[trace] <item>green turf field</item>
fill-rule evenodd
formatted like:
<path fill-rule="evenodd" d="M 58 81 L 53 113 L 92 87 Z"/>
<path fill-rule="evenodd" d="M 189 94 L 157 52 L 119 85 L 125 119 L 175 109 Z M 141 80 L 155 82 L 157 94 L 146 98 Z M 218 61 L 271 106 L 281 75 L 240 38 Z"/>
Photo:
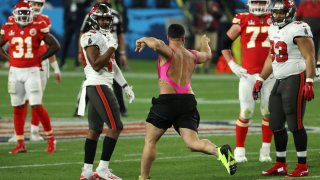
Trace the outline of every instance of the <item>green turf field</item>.
<path fill-rule="evenodd" d="M 237 179 L 279 179 L 279 177 L 266 177 L 260 176 L 261 171 L 270 167 L 272 163 L 262 163 L 258 162 L 261 134 L 251 133 L 249 128 L 249 135 L 246 142 L 248 163 L 238 165 L 238 172 L 233 176 L 228 176 L 226 171 L 214 157 L 188 151 L 178 136 L 166 136 L 161 139 L 158 146 L 158 155 L 152 170 L 152 179 L 159 180 L 224 179 L 230 178 Z M 9 155 L 8 152 L 15 144 L 0 143 L 0 180 L 15 179 L 56 179 L 78 179 L 80 174 L 83 160 L 83 154 L 84 138 L 58 141 L 58 151 L 53 154 L 46 154 L 44 151 L 46 147 L 46 142 L 35 143 L 27 142 L 28 153 L 23 154 Z M 238 117 L 239 109 L 237 97 L 238 87 L 238 81 L 235 75 L 216 75 L 212 73 L 208 75 L 200 74 L 194 75 L 192 86 L 198 101 L 198 108 L 203 121 L 233 121 Z M 130 70 L 125 73 L 129 84 L 133 85 L 136 98 L 133 104 L 128 104 L 128 111 L 129 117 L 123 119 L 124 122 L 143 121 L 149 110 L 151 97 L 157 96 L 157 82 L 156 61 L 129 61 Z M 85 119 L 72 119 L 77 93 L 84 76 L 82 71 L 72 68 L 70 62 L 67 69 L 63 71 L 62 85 L 55 85 L 53 78 L 49 80 L 44 99 L 44 103 L 51 117 L 55 120 L 59 119 L 73 121 L 76 128 L 78 121 L 85 121 Z M 140 167 L 140 158 L 143 142 L 143 137 L 135 136 L 123 136 L 119 140 L 110 165 L 116 175 L 128 180 L 138 179 Z M 308 138 L 308 156 L 310 179 L 320 179 L 320 157 L 319 132 L 310 132 Z M 2 121 L 12 119 L 12 110 L 7 89 L 7 69 L 0 69 L 0 116 Z M 319 83 L 315 83 L 316 99 L 308 104 L 305 119 L 305 125 L 320 128 L 320 116 L 318 111 L 320 100 L 320 90 Z M 201 137 L 209 139 L 218 145 L 228 143 L 234 148 L 235 142 L 234 134 L 224 135 L 214 134 L 212 135 L 201 135 Z M 291 134 L 289 134 L 288 155 L 289 171 L 295 167 L 296 155 Z M 257 108 L 253 120 L 254 125 L 261 122 L 258 109 Z M 95 168 L 101 155 L 101 141 L 99 145 L 95 163 Z M 275 152 L 271 157 L 275 158 Z M 274 145 L 271 150 L 274 152 Z"/>

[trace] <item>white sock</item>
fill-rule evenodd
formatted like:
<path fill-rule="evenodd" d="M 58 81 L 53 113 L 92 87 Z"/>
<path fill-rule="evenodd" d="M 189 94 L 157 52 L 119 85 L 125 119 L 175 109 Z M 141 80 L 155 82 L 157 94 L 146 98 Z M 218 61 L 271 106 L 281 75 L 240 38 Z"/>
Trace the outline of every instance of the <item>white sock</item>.
<path fill-rule="evenodd" d="M 93 170 L 93 164 L 90 164 L 84 163 L 83 169 L 86 171 L 88 171 L 92 172 Z"/>
<path fill-rule="evenodd" d="M 100 160 L 98 167 L 98 168 L 103 169 L 108 169 L 109 165 L 109 161 L 106 161 Z"/>
<path fill-rule="evenodd" d="M 270 150 L 271 143 L 262 143 L 262 148 L 269 148 Z"/>
<path fill-rule="evenodd" d="M 30 128 L 30 132 L 33 133 L 39 133 L 39 126 L 36 126 L 31 124 Z"/>

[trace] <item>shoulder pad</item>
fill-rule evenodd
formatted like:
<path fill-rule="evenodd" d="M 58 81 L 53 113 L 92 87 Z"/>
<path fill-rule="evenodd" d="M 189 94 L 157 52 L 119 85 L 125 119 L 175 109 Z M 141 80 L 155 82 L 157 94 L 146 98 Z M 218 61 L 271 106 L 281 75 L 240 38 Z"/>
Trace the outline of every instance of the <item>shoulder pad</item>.
<path fill-rule="evenodd" d="M 85 47 L 97 45 L 97 47 L 100 40 L 101 40 L 98 35 L 99 34 L 94 31 L 89 31 L 85 33 L 81 36 L 80 41 L 82 47 Z"/>
<path fill-rule="evenodd" d="M 289 27 L 291 32 L 292 32 L 294 38 L 295 37 L 299 36 L 308 37 L 313 37 L 313 35 L 311 31 L 310 26 L 306 23 L 302 21 L 296 21 L 292 22 L 292 27 Z"/>

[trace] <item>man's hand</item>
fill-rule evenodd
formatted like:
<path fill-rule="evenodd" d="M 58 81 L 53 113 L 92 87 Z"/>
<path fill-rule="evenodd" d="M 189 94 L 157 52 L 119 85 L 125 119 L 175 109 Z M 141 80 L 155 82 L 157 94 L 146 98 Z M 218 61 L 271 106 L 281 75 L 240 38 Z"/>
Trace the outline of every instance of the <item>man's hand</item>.
<path fill-rule="evenodd" d="M 302 91 L 303 92 L 303 96 L 305 100 L 310 101 L 314 99 L 314 95 L 313 80 L 308 78 L 307 79 Z"/>
<path fill-rule="evenodd" d="M 55 80 L 57 84 L 60 84 L 61 82 L 61 73 L 55 73 Z"/>
<path fill-rule="evenodd" d="M 263 79 L 262 78 L 258 78 L 258 80 L 256 80 L 256 81 L 253 88 L 252 93 L 253 99 L 256 100 L 260 97 L 260 94 L 263 83 Z"/>
<path fill-rule="evenodd" d="M 228 63 L 229 66 L 233 73 L 239 77 L 239 78 L 243 77 L 247 77 L 247 70 L 241 67 L 241 66 L 234 62 L 234 60 L 230 60 Z"/>
<path fill-rule="evenodd" d="M 127 95 L 129 102 L 130 103 L 132 103 L 135 98 L 135 95 L 132 89 L 133 89 L 133 87 L 128 85 L 124 87 L 125 94 Z"/>
<path fill-rule="evenodd" d="M 138 50 L 139 54 L 144 48 L 146 44 L 145 43 L 143 40 L 143 38 L 139 38 L 141 39 L 136 40 L 136 46 L 135 51 L 137 52 Z"/>
<path fill-rule="evenodd" d="M 61 81 L 61 73 L 60 69 L 56 60 L 54 60 L 54 61 L 50 63 L 50 64 L 54 71 L 55 76 L 55 80 L 58 85 Z"/>
<path fill-rule="evenodd" d="M 207 45 L 210 41 L 210 40 L 206 35 L 205 33 L 201 38 L 201 42 L 203 46 Z"/>

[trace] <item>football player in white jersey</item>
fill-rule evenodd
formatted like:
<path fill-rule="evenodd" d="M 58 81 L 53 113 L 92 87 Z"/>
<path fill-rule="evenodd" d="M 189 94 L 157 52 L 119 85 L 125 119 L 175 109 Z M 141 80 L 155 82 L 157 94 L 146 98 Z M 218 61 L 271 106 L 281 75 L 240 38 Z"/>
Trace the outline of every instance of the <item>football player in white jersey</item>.
<path fill-rule="evenodd" d="M 300 177 L 308 175 L 307 156 L 307 134 L 303 124 L 303 117 L 306 106 L 306 101 L 311 101 L 314 97 L 313 83 L 315 74 L 315 68 L 314 45 L 312 39 L 312 34 L 310 28 L 306 23 L 299 21 L 293 21 L 296 8 L 293 0 L 276 0 L 272 9 L 272 19 L 273 25 L 271 25 L 268 32 L 271 45 L 271 52 L 258 79 L 255 84 L 253 90 L 253 96 L 256 100 L 259 96 L 260 90 L 263 85 L 263 82 L 273 71 L 276 81 L 270 95 L 269 105 L 270 115 L 269 125 L 273 132 L 276 150 L 276 162 L 272 168 L 262 172 L 262 175 L 285 175 L 291 177 Z M 287 131 L 284 124 L 287 123 L 288 129 L 292 132 L 297 155 L 298 162 L 296 167 L 291 173 L 287 173 L 286 153 L 288 138 Z"/>
<path fill-rule="evenodd" d="M 84 114 L 86 99 L 89 100 L 88 114 L 89 130 L 85 144 L 85 148 L 84 165 L 80 177 L 81 180 L 96 179 L 121 179 L 109 171 L 109 162 L 118 138 L 123 127 L 120 117 L 120 111 L 118 102 L 112 90 L 113 78 L 123 87 L 125 92 L 129 99 L 129 103 L 134 100 L 134 94 L 131 88 L 127 83 L 122 74 L 113 57 L 118 45 L 117 41 L 110 32 L 110 28 L 112 24 L 113 17 L 110 9 L 104 4 L 100 4 L 93 7 L 89 19 L 92 30 L 89 31 L 82 35 L 80 40 L 83 56 L 85 60 L 84 65 L 84 70 L 86 77 L 86 79 L 83 84 L 79 105 L 78 114 L 83 116 Z M 95 173 L 93 173 L 93 163 L 99 137 L 102 132 L 104 123 L 106 123 L 108 127 L 105 138 L 104 139 L 101 159 Z"/>

